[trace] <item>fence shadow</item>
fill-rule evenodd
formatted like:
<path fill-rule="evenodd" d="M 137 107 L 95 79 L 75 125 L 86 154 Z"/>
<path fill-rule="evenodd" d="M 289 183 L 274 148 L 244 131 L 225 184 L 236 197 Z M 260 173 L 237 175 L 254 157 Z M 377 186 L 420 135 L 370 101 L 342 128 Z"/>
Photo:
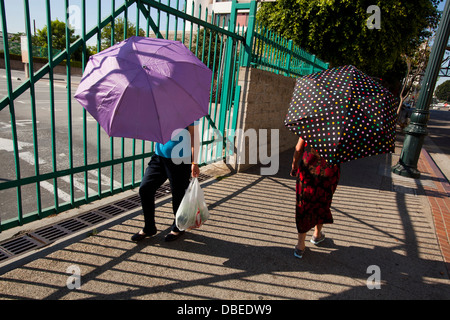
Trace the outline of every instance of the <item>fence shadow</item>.
<path fill-rule="evenodd" d="M 186 233 L 180 241 L 165 243 L 163 239 L 173 220 L 170 200 L 157 208 L 157 221 L 159 232 L 155 237 L 136 244 L 129 240 L 132 234 L 142 226 L 142 216 L 136 216 L 99 233 L 73 244 L 2 276 L 1 297 L 10 299 L 39 298 L 51 300 L 62 299 L 233 299 L 238 300 L 283 299 L 446 299 L 450 298 L 449 285 L 436 241 L 419 209 L 411 210 L 418 204 L 396 198 L 396 193 L 365 189 L 366 194 L 357 191 L 357 186 L 342 185 L 333 204 L 334 224 L 325 226 L 327 238 L 320 247 L 310 245 L 303 260 L 294 258 L 293 249 L 296 242 L 296 232 L 293 212 L 295 180 L 283 176 L 260 176 L 249 173 L 241 173 L 226 177 L 219 181 L 211 181 L 203 186 L 212 217 L 200 228 Z M 80 265 L 81 273 L 81 289 L 71 290 L 66 287 L 67 266 Z M 381 290 L 367 288 L 367 267 L 377 265 L 381 271 Z M 399 205 L 394 211 L 391 206 Z"/>

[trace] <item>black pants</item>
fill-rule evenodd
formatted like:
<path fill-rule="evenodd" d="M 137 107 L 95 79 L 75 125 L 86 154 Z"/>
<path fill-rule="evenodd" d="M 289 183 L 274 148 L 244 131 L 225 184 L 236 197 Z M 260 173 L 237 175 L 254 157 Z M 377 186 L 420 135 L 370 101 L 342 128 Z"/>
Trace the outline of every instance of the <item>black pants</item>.
<path fill-rule="evenodd" d="M 189 185 L 191 172 L 191 165 L 183 163 L 181 164 L 174 164 L 170 158 L 166 158 L 155 155 L 151 158 L 143 178 L 141 182 L 139 191 L 144 217 L 145 226 L 144 227 L 143 232 L 147 234 L 153 234 L 156 232 L 155 217 L 155 195 L 158 188 L 168 179 L 169 179 L 172 194 L 172 203 L 174 216 L 176 213 L 178 208 Z M 175 219 L 171 230 L 177 232 L 181 231 L 175 226 Z"/>

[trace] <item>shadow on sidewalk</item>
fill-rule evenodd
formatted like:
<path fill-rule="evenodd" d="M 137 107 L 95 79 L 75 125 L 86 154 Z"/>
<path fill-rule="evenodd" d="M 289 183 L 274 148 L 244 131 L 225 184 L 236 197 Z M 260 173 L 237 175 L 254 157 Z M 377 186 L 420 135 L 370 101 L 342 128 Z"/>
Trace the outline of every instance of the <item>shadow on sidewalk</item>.
<path fill-rule="evenodd" d="M 132 218 L 1 276 L 0 298 L 61 299 L 226 299 L 241 300 L 282 299 L 450 299 L 450 285 L 432 227 L 424 214 L 421 197 L 392 190 L 394 178 L 382 174 L 392 161 L 391 156 L 379 156 L 367 159 L 368 165 L 359 160 L 343 166 L 343 174 L 332 204 L 334 223 L 323 228 L 328 238 L 319 246 L 308 245 L 308 249 L 303 259 L 294 259 L 293 250 L 297 238 L 294 217 L 295 193 L 295 179 L 289 176 L 291 151 L 280 155 L 280 170 L 276 176 L 260 176 L 258 168 L 225 177 L 202 185 L 212 217 L 200 228 L 186 233 L 180 241 L 165 243 L 163 238 L 173 220 L 171 204 L 166 202 L 156 208 L 159 234 L 136 245 L 128 239 L 142 226 L 142 215 Z M 76 264 L 82 269 L 81 289 L 71 290 L 66 287 L 66 267 Z M 367 270 L 371 266 L 377 266 L 380 271 L 381 289 L 369 290 L 367 280 L 373 274 Z"/>
<path fill-rule="evenodd" d="M 427 279 L 437 277 L 422 266 L 434 262 L 425 260 L 415 260 L 395 252 L 403 246 L 388 248 L 379 247 L 369 248 L 337 245 L 332 239 L 327 239 L 321 247 L 331 252 L 309 250 L 307 258 L 300 261 L 292 257 L 292 250 L 283 246 L 258 246 L 236 243 L 194 233 L 190 233 L 184 241 L 173 244 L 163 244 L 167 249 L 176 254 L 179 265 L 166 266 L 157 261 L 164 257 L 153 256 L 142 252 L 145 247 L 152 244 L 150 240 L 133 248 L 107 263 L 97 267 L 82 277 L 84 293 L 89 295 L 89 299 L 138 299 L 163 293 L 174 294 L 180 299 L 188 299 L 195 298 L 208 299 L 208 291 L 232 290 L 227 299 L 239 299 L 243 296 L 254 295 L 254 299 L 308 299 L 318 294 L 323 299 L 449 299 L 449 288 L 447 284 L 432 284 Z M 134 284 L 125 291 L 111 293 L 91 291 L 84 289 L 91 282 L 104 286 L 118 286 L 125 285 L 120 278 L 113 278 L 107 275 L 126 261 L 134 260 L 134 255 L 145 254 L 149 265 L 157 269 L 162 267 L 170 268 L 171 278 L 167 280 L 167 274 L 148 274 L 139 270 L 127 271 L 130 276 L 147 279 L 139 284 Z M 381 268 L 381 289 L 369 290 L 365 281 L 371 274 L 358 267 L 365 266 L 375 265 Z M 224 260 L 222 265 L 211 265 L 197 261 L 188 257 L 201 255 L 209 256 L 211 260 Z M 70 291 L 63 286 L 44 299 L 61 299 L 66 297 Z M 189 270 L 199 275 L 194 279 L 183 279 L 187 265 L 197 264 L 197 270 Z M 211 268 L 224 270 L 218 274 L 211 272 Z M 339 279 L 353 279 L 354 283 L 349 284 Z M 35 281 L 28 285 L 37 285 Z"/>

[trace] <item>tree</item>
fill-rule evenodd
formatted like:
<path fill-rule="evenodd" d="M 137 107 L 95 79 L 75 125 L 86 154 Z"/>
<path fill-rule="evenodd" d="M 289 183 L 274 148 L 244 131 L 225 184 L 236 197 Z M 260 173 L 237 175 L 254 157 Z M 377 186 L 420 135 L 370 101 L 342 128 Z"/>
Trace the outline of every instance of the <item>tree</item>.
<path fill-rule="evenodd" d="M 124 40 L 124 35 L 125 25 L 124 20 L 121 16 L 115 19 L 114 26 L 114 44 Z M 103 50 L 111 46 L 111 22 L 102 29 L 101 36 L 101 49 Z M 136 35 L 136 26 L 128 21 L 127 22 L 127 38 Z M 140 28 L 139 31 L 139 36 L 145 36 L 145 31 Z"/>
<path fill-rule="evenodd" d="M 429 45 L 431 37 L 421 45 L 413 55 L 406 55 L 406 54 L 402 56 L 407 65 L 407 72 L 402 85 L 399 96 L 399 103 L 397 113 L 399 114 L 401 110 L 403 103 L 410 94 L 420 86 L 420 81 L 425 71 L 428 61 L 431 49 Z"/>
<path fill-rule="evenodd" d="M 427 27 L 438 23 L 438 14 L 436 8 L 440 0 L 413 0 L 409 1 L 399 0 L 318 0 L 314 1 L 306 0 L 278 0 L 277 2 L 263 3 L 257 14 L 257 19 L 269 28 L 280 33 L 285 37 L 293 40 L 295 44 L 316 55 L 322 60 L 330 62 L 331 66 L 351 64 L 372 76 L 387 80 L 392 81 L 391 86 L 395 84 L 398 91 L 400 81 L 405 75 L 407 67 L 401 55 L 406 54 L 411 55 L 429 35 Z M 371 14 L 366 11 L 370 5 L 377 5 L 380 9 L 380 29 L 368 29 L 367 21 Z M 386 79 L 385 75 L 391 78 Z"/>
<path fill-rule="evenodd" d="M 55 49 L 64 50 L 66 47 L 66 24 L 57 19 L 51 22 L 52 42 L 52 47 Z M 38 29 L 36 35 L 34 44 L 38 46 L 48 47 L 47 26 L 45 26 L 41 29 Z M 77 40 L 79 36 L 74 35 L 74 30 L 69 28 L 69 36 L 70 44 Z"/>
<path fill-rule="evenodd" d="M 209 29 L 201 28 L 194 37 L 193 44 L 191 48 L 191 52 L 195 54 L 201 61 L 203 58 L 203 61 L 208 68 L 213 69 L 214 66 L 216 73 L 219 66 L 220 58 L 219 53 L 222 47 L 222 38 L 218 32 Z"/>
<path fill-rule="evenodd" d="M 220 102 L 221 86 L 216 84 L 222 80 L 222 78 L 217 76 L 223 67 L 221 65 L 221 57 L 220 53 L 224 48 L 223 36 L 222 36 L 217 32 L 209 29 L 201 28 L 194 37 L 193 41 L 193 45 L 191 47 L 191 52 L 195 54 L 207 67 L 214 71 L 213 79 L 212 102 L 218 103 Z M 188 47 L 190 45 L 185 43 Z"/>
<path fill-rule="evenodd" d="M 440 100 L 443 100 L 447 102 L 450 102 L 450 80 L 448 80 L 436 87 L 435 93 L 436 97 Z"/>
<path fill-rule="evenodd" d="M 51 22 L 52 46 L 53 49 L 64 50 L 66 49 L 66 24 L 57 19 Z M 34 38 L 33 36 L 33 45 L 48 48 L 47 25 L 45 25 L 42 29 L 38 29 Z M 82 51 L 82 47 L 72 54 L 71 58 L 72 60 L 81 61 Z M 74 34 L 74 29 L 69 28 L 69 42 L 72 43 L 81 37 Z M 93 54 L 88 48 L 87 53 L 88 56 Z"/>
<path fill-rule="evenodd" d="M 18 32 L 16 33 L 11 36 L 10 37 L 8 41 L 13 42 L 19 42 L 20 44 L 21 38 L 21 37 L 27 35 L 23 32 Z"/>

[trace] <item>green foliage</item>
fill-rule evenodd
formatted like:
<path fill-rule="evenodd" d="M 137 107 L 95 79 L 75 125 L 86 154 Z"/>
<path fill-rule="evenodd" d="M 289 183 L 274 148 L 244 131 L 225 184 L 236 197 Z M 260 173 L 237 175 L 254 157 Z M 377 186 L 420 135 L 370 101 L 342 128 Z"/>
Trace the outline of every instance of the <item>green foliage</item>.
<path fill-rule="evenodd" d="M 123 17 L 117 17 L 114 22 L 114 32 L 113 45 L 125 39 L 124 33 L 125 29 L 125 23 Z M 102 50 L 111 46 L 112 45 L 111 36 L 111 22 L 102 29 L 101 36 L 101 48 Z M 136 26 L 128 21 L 127 22 L 127 33 L 126 38 L 136 35 Z M 145 36 L 145 31 L 140 28 L 139 31 L 139 36 Z"/>
<path fill-rule="evenodd" d="M 405 54 L 411 54 L 429 34 L 427 27 L 435 25 L 438 21 L 438 16 L 436 8 L 440 0 L 314 0 L 278 0 L 277 2 L 263 3 L 257 14 L 257 19 L 269 28 L 280 33 L 285 37 L 293 40 L 295 44 L 316 55 L 322 60 L 330 62 L 330 66 L 352 64 L 370 75 L 381 78 L 388 74 L 398 80 L 403 78 L 406 69 L 401 57 Z M 367 20 L 373 13 L 367 13 L 367 8 L 371 5 L 377 5 L 380 9 L 380 29 L 368 29 Z M 403 73 L 394 76 L 394 71 Z"/>
<path fill-rule="evenodd" d="M 48 63 L 48 58 L 44 57 L 33 57 L 33 62 L 41 63 L 44 64 Z M 9 56 L 10 60 L 22 61 L 22 55 L 20 54 L 13 54 L 11 52 Z M 75 61 L 71 60 L 70 64 L 72 67 L 81 68 L 82 66 L 80 61 Z M 58 65 L 62 65 L 64 66 L 68 63 L 66 62 L 68 61 L 64 60 Z M 1 58 L 4 54 L 4 51 L 0 51 L 0 56 Z"/>
<path fill-rule="evenodd" d="M 52 47 L 55 49 L 64 50 L 66 47 L 65 23 L 57 19 L 51 22 L 52 40 Z M 113 42 L 114 44 L 124 40 L 125 23 L 123 18 L 120 17 L 115 19 L 114 28 L 114 35 Z M 47 26 L 44 26 L 41 30 L 37 30 L 37 33 L 33 40 L 34 46 L 48 47 L 47 34 Z M 102 50 L 111 46 L 111 23 L 102 29 L 101 36 L 101 50 Z M 127 38 L 136 34 L 136 26 L 129 22 L 127 24 Z M 74 29 L 69 29 L 70 44 L 77 40 L 80 36 L 74 34 Z M 81 61 L 82 53 L 82 49 L 80 48 L 73 54 L 72 59 L 74 60 Z M 89 56 L 98 52 L 96 46 L 87 46 L 87 54 Z M 139 36 L 145 36 L 145 31 L 139 28 Z"/>
<path fill-rule="evenodd" d="M 190 51 L 195 54 L 204 64 L 214 72 L 213 79 L 212 102 L 220 103 L 220 88 L 218 93 L 217 88 L 218 75 L 221 65 L 221 51 L 224 50 L 223 43 L 224 45 L 223 38 L 218 32 L 208 29 L 200 28 L 197 33 L 194 37 Z"/>
<path fill-rule="evenodd" d="M 440 100 L 443 100 L 447 102 L 450 102 L 450 80 L 448 80 L 436 87 L 435 93 L 436 97 Z"/>
<path fill-rule="evenodd" d="M 66 49 L 66 24 L 57 19 L 51 22 L 52 46 L 53 49 L 64 50 Z M 45 26 L 41 29 L 38 29 L 32 41 L 34 46 L 39 46 L 44 48 L 48 48 L 47 26 Z M 81 61 L 82 53 L 82 47 L 72 54 L 71 60 Z M 81 37 L 74 35 L 74 30 L 69 28 L 68 30 L 69 38 L 69 42 L 72 43 Z M 93 54 L 88 48 L 87 52 L 88 56 Z"/>
<path fill-rule="evenodd" d="M 219 66 L 220 58 L 220 51 L 222 47 L 222 39 L 221 35 L 217 32 L 209 29 L 201 28 L 194 37 L 193 41 L 193 45 L 190 50 L 212 70 L 214 67 L 216 72 Z"/>
<path fill-rule="evenodd" d="M 55 49 L 64 50 L 66 47 L 66 27 L 65 23 L 60 21 L 58 19 L 51 21 L 52 47 Z M 38 30 L 35 38 L 34 39 L 34 44 L 38 46 L 44 47 L 48 47 L 47 26 L 42 27 L 44 28 Z M 80 37 L 74 35 L 74 30 L 69 29 L 69 35 L 70 43 L 75 41 Z"/>

